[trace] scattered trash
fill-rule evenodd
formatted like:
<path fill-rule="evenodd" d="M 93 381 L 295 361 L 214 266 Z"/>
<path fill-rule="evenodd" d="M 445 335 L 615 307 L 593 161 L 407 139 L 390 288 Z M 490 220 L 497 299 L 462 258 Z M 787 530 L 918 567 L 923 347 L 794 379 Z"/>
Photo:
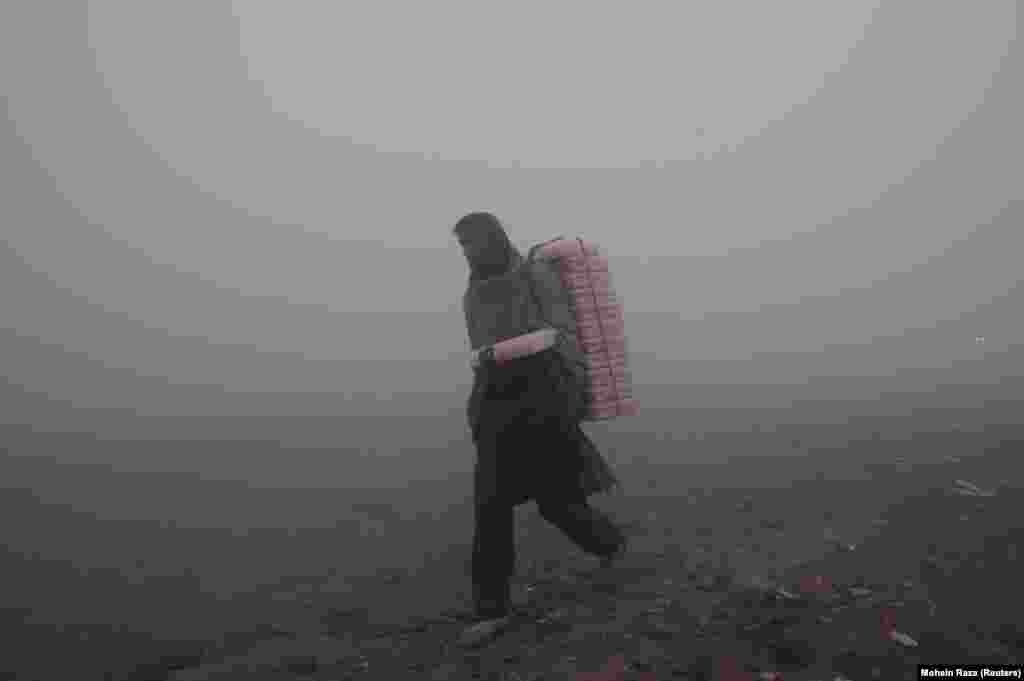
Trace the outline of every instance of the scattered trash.
<path fill-rule="evenodd" d="M 969 489 L 976 492 L 981 492 L 980 488 L 976 485 L 968 481 L 961 479 L 955 479 L 954 482 L 957 486 Z"/>
<path fill-rule="evenodd" d="M 507 628 L 511 621 L 510 617 L 497 618 L 499 619 L 488 620 L 478 623 L 466 629 L 460 637 L 458 641 L 458 646 L 462 648 L 474 648 L 487 642 L 503 632 Z"/>
<path fill-rule="evenodd" d="M 918 643 L 908 635 L 898 631 L 892 630 L 894 631 L 889 632 L 889 638 L 907 647 L 917 647 Z"/>
<path fill-rule="evenodd" d="M 787 600 L 800 600 L 799 596 L 793 594 L 785 589 L 781 588 L 775 589 L 775 593 Z"/>
<path fill-rule="evenodd" d="M 873 595 L 873 591 L 869 589 L 860 587 L 853 587 L 849 589 L 849 594 L 855 598 L 861 598 Z"/>
<path fill-rule="evenodd" d="M 799 588 L 801 592 L 818 594 L 827 593 L 832 591 L 832 583 L 830 579 L 820 576 L 814 576 L 806 577 L 800 580 Z"/>
<path fill-rule="evenodd" d="M 908 647 L 917 647 L 919 643 L 910 636 L 895 629 L 895 611 L 891 608 L 886 608 L 881 611 L 881 627 L 885 637 L 902 645 Z"/>
<path fill-rule="evenodd" d="M 955 490 L 959 494 L 967 496 L 990 497 L 995 496 L 995 492 L 983 489 L 971 482 L 961 479 L 957 479 L 953 482 L 956 485 Z"/>

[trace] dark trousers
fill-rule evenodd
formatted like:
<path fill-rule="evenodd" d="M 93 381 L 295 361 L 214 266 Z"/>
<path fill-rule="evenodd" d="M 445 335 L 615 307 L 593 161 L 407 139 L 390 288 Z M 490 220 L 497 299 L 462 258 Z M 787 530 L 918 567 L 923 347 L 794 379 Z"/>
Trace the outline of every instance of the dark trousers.
<path fill-rule="evenodd" d="M 510 582 L 515 566 L 514 504 L 498 498 L 475 503 L 475 528 L 472 561 L 472 577 L 476 614 L 485 617 L 497 617 L 506 615 L 510 606 Z M 603 513 L 590 505 L 582 490 L 573 498 L 565 498 L 564 494 L 555 497 L 538 499 L 539 512 L 543 518 L 558 528 L 581 549 L 595 556 L 605 556 L 614 552 L 624 540 L 621 530 Z"/>
<path fill-rule="evenodd" d="M 582 431 L 565 405 L 564 391 L 559 384 L 557 354 L 551 352 L 525 357 L 477 375 L 469 412 L 477 453 L 474 481 L 475 530 L 471 570 L 476 611 L 479 616 L 503 616 L 510 606 L 509 588 L 515 565 L 514 508 L 519 504 L 536 499 L 541 516 L 564 532 L 579 548 L 598 557 L 613 553 L 625 541 L 621 532 L 607 516 L 589 505 L 582 477 L 589 463 L 583 453 Z"/>

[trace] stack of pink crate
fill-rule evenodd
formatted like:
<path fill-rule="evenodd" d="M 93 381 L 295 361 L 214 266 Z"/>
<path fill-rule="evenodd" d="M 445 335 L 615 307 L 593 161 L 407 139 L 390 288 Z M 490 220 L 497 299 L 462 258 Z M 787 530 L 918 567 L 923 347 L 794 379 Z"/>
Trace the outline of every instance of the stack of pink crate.
<path fill-rule="evenodd" d="M 553 261 L 557 265 L 573 303 L 580 345 L 587 361 L 588 421 L 606 420 L 621 416 L 635 415 L 638 410 L 634 397 L 631 376 L 628 368 L 622 305 L 612 286 L 607 259 L 595 244 L 579 239 L 562 239 L 549 242 L 538 249 L 539 257 Z"/>

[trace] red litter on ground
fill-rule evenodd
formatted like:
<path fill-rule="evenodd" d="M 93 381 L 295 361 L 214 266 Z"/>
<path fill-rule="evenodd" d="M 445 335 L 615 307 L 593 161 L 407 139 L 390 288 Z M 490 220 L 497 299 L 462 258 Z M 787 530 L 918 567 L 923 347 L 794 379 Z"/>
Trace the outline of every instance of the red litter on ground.
<path fill-rule="evenodd" d="M 895 629 L 895 611 L 891 608 L 883 608 L 880 613 L 880 619 L 881 631 L 883 638 L 889 639 L 892 633 Z"/>
<path fill-rule="evenodd" d="M 807 576 L 800 580 L 799 588 L 801 592 L 808 594 L 816 594 L 827 593 L 831 591 L 833 586 L 829 578 L 821 576 Z"/>
<path fill-rule="evenodd" d="M 609 658 L 604 668 L 597 672 L 579 672 L 576 674 L 575 681 L 623 681 L 625 677 L 626 668 L 624 656 L 620 654 Z M 639 681 L 657 681 L 654 672 L 647 671 L 640 674 Z"/>
<path fill-rule="evenodd" d="M 595 672 L 581 672 L 576 674 L 576 681 L 623 681 L 625 677 L 625 658 L 621 654 L 610 657 L 601 671 Z"/>
<path fill-rule="evenodd" d="M 753 675 L 741 669 L 737 659 L 730 657 L 723 657 L 718 660 L 715 677 L 715 681 L 754 681 Z"/>
<path fill-rule="evenodd" d="M 916 647 L 919 645 L 917 641 L 908 635 L 895 629 L 895 611 L 890 608 L 882 609 L 881 618 L 881 627 L 884 638 L 898 643 L 907 647 Z"/>

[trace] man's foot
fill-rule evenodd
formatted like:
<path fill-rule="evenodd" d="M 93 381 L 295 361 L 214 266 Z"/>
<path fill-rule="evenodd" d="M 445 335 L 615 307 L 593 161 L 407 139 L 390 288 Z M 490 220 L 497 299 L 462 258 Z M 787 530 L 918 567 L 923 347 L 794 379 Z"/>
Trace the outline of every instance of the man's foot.
<path fill-rule="evenodd" d="M 464 629 L 458 641 L 458 646 L 464 648 L 474 648 L 488 643 L 506 630 L 511 621 L 510 615 L 496 618 L 483 619 Z"/>

